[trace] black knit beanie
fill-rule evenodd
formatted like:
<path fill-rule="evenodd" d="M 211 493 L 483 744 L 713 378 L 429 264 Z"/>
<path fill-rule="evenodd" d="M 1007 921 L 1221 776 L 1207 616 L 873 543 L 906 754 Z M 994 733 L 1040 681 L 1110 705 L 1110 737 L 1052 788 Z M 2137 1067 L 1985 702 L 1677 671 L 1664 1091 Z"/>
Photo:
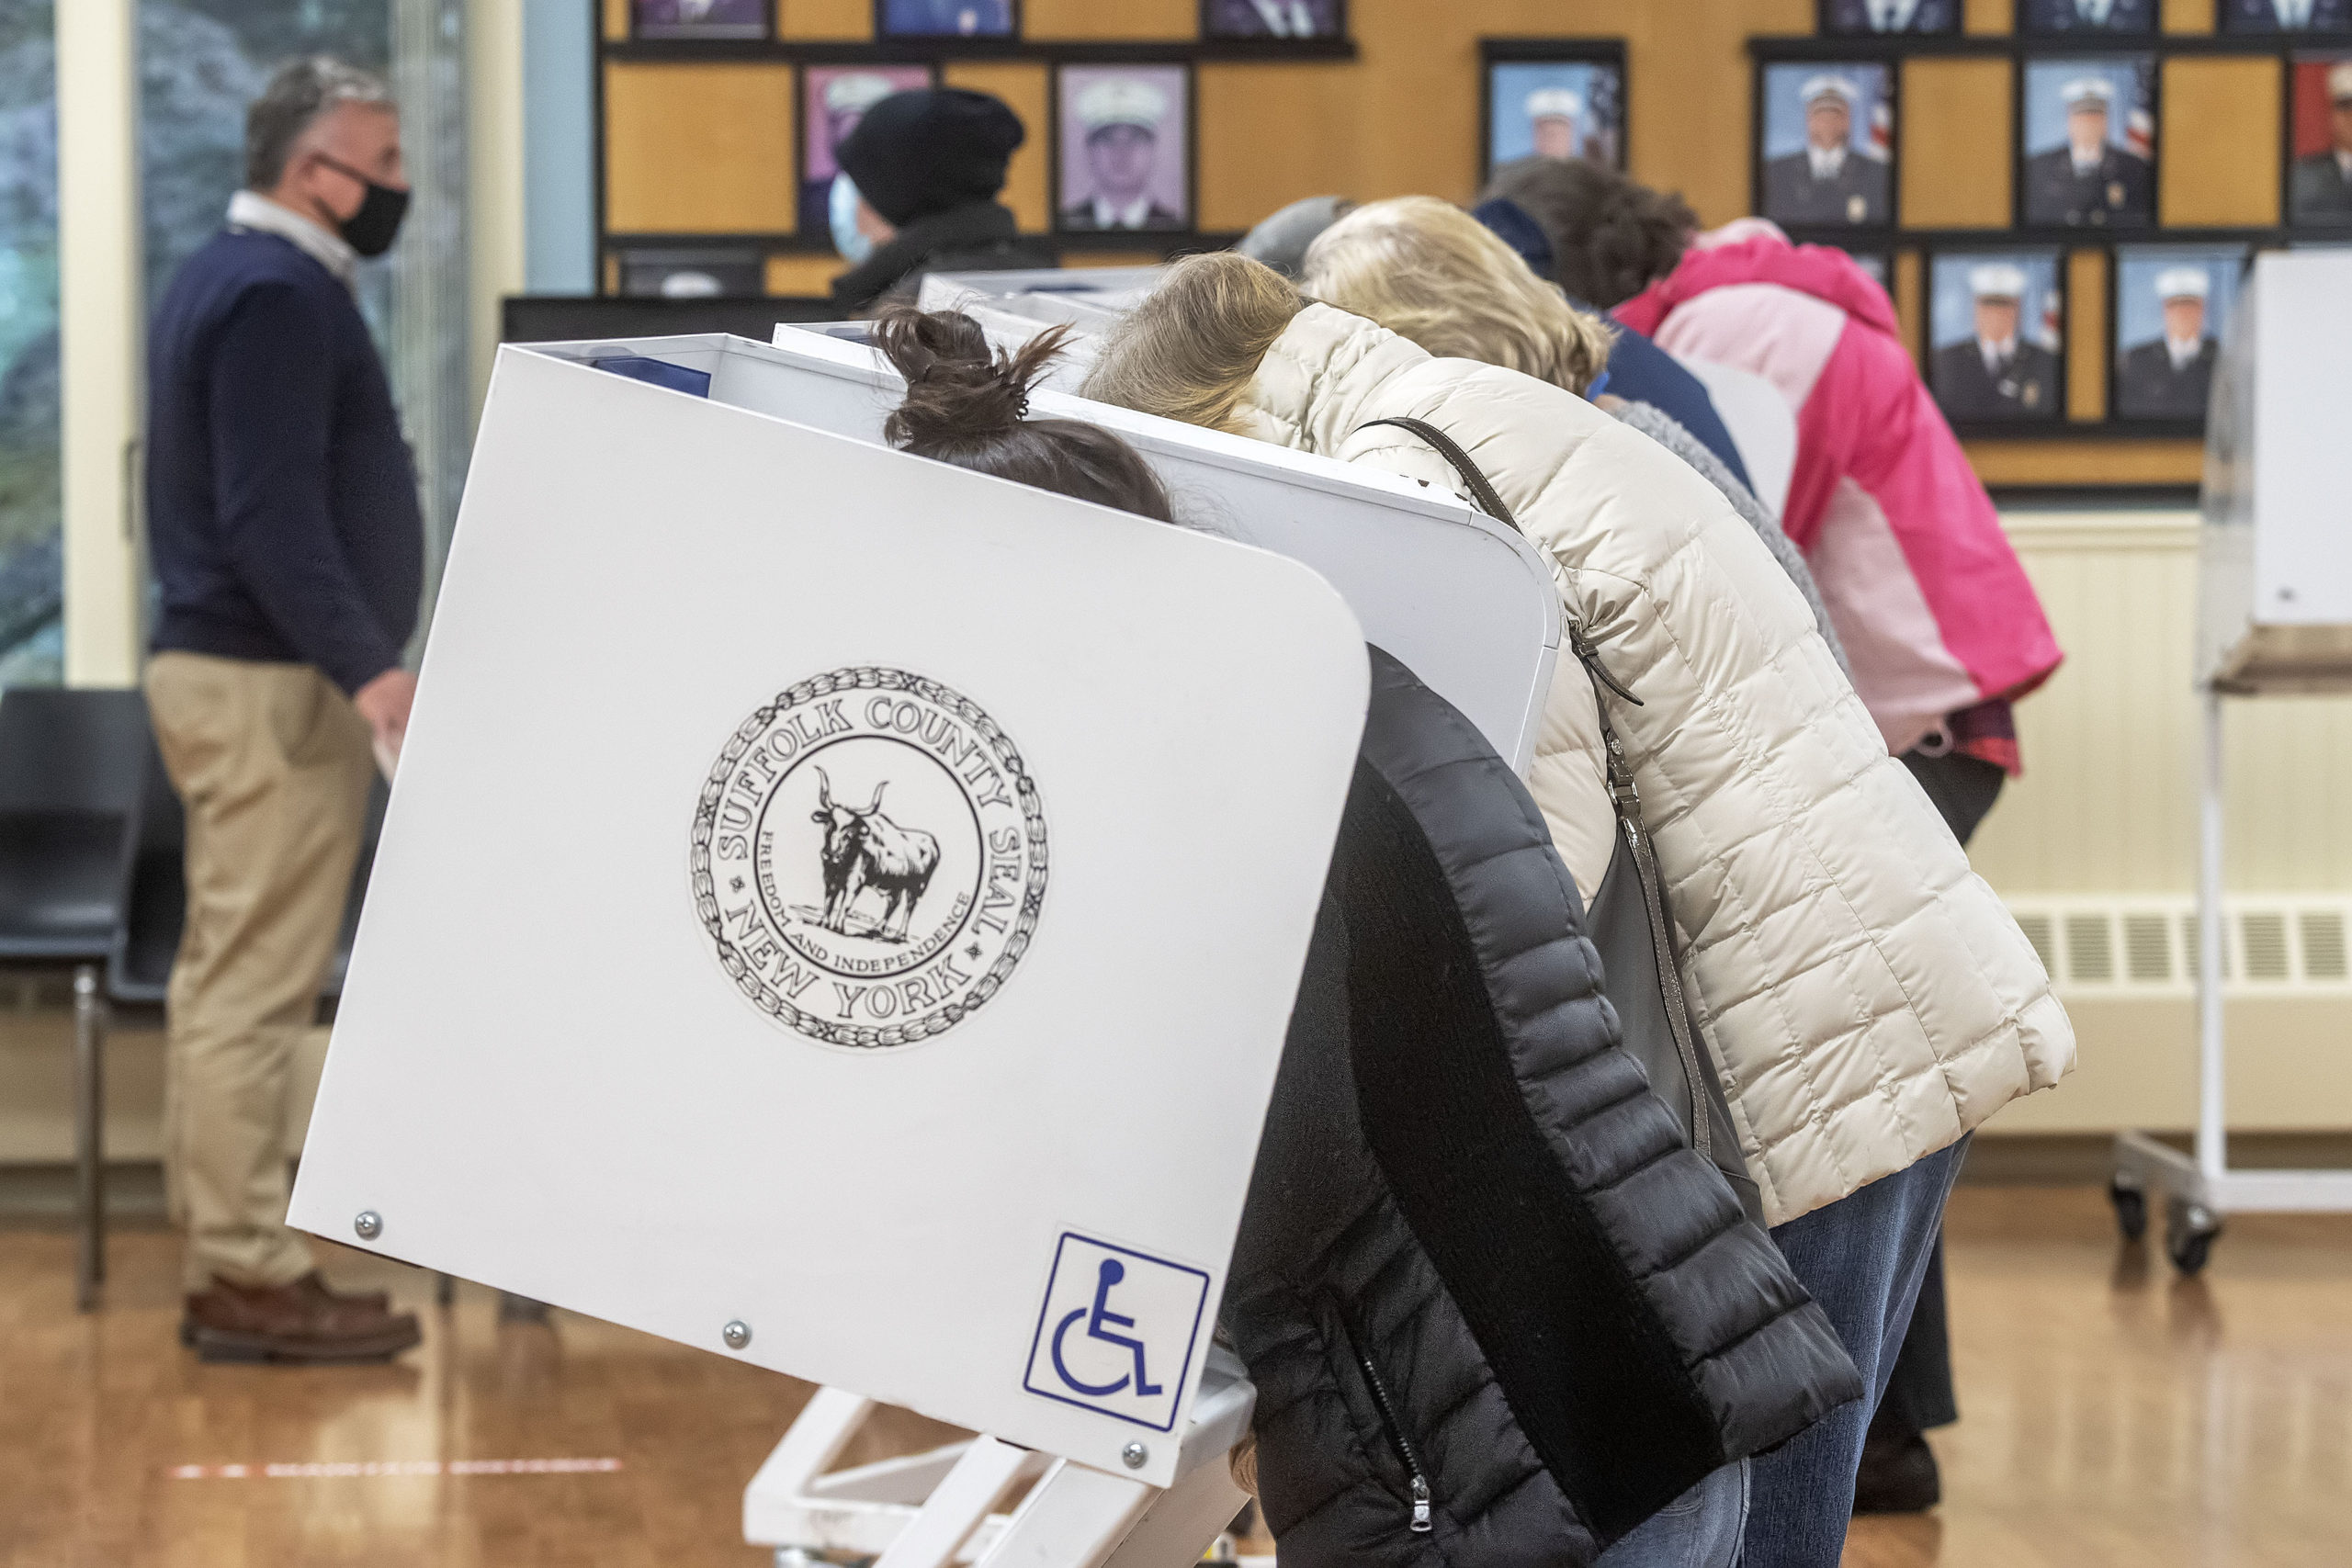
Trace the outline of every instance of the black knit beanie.
<path fill-rule="evenodd" d="M 835 152 L 836 161 L 876 213 L 896 226 L 994 197 L 1003 186 L 1008 158 L 1026 140 L 1023 123 L 1003 102 L 987 94 L 956 87 L 902 92 L 876 102 Z"/>

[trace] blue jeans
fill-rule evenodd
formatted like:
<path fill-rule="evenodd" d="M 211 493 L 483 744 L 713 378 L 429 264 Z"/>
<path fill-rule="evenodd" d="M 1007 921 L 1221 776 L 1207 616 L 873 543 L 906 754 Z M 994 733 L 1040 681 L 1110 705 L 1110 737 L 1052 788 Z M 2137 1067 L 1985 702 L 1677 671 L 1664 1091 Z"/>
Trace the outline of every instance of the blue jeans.
<path fill-rule="evenodd" d="M 1968 1139 L 1771 1231 L 1797 1276 L 1819 1303 L 1860 1371 L 1869 1396 L 1837 1410 L 1780 1449 L 1752 1460 L 1743 1568 L 1838 1568 L 1851 1512 L 1855 1478 L 1869 1423 L 1893 1371 Z"/>
<path fill-rule="evenodd" d="M 1743 1460 L 1717 1470 L 1612 1545 L 1597 1561 L 1594 1568 L 1732 1568 L 1737 1563 L 1748 1506 L 1749 1462 Z"/>

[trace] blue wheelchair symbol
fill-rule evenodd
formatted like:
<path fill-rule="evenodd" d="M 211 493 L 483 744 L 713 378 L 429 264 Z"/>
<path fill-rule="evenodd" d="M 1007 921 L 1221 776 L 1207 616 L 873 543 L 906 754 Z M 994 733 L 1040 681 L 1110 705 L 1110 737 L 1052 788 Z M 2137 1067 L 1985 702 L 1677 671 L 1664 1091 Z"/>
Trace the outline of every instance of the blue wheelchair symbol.
<path fill-rule="evenodd" d="M 1107 1396 L 1127 1389 L 1132 1381 L 1135 1394 L 1147 1397 L 1163 1393 L 1162 1385 L 1148 1382 L 1144 1344 L 1137 1340 L 1107 1331 L 1105 1327 L 1133 1329 L 1133 1318 L 1109 1311 L 1110 1292 L 1125 1279 L 1125 1267 L 1114 1258 L 1101 1260 L 1092 1306 L 1073 1309 L 1059 1321 L 1050 1340 L 1050 1355 L 1056 1372 L 1070 1389 L 1091 1397 Z M 1082 1318 L 1087 1320 L 1087 1337 L 1131 1351 L 1134 1364 L 1133 1374 L 1122 1374 L 1115 1382 L 1099 1385 L 1085 1383 L 1071 1372 L 1064 1358 L 1064 1342 L 1071 1328 Z"/>
<path fill-rule="evenodd" d="M 1030 1337 L 1021 1386 L 1029 1393 L 1156 1431 L 1172 1432 L 1207 1316 L 1211 1275 L 1197 1267 L 1066 1230 L 1055 1242 L 1052 1265 Z"/>

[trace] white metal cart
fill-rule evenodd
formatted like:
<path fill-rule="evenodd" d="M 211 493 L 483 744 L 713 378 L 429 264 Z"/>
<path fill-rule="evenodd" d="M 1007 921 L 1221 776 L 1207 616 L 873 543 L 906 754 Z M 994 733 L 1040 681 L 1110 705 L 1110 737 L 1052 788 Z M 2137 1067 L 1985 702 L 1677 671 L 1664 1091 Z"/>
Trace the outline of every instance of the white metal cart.
<path fill-rule="evenodd" d="M 2269 253 L 2257 259 L 2228 326 L 2211 404 L 2200 551 L 2198 670 L 2203 709 L 2198 958 L 2199 1104 L 2193 1156 L 2134 1130 L 2117 1135 L 2110 1193 L 2124 1235 L 2143 1235 L 2152 1196 L 2164 1198 L 2165 1252 L 2184 1274 L 2201 1270 L 2229 1213 L 2264 1212 L 2352 1212 L 2352 1170 L 2232 1169 L 2228 1163 L 2224 983 L 2229 954 L 2223 908 L 2224 789 L 2222 753 L 2225 698 L 2352 692 L 2352 443 L 2346 440 L 2346 411 L 2352 408 L 2352 252 Z"/>

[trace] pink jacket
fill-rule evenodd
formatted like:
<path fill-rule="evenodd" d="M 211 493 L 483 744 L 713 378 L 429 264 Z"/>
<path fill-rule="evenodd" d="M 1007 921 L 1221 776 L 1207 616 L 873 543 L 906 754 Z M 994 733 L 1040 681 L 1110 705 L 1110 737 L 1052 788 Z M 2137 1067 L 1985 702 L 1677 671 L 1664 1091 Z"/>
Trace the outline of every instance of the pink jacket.
<path fill-rule="evenodd" d="M 2021 696 L 2050 676 L 2064 657 L 1989 498 L 1915 368 L 1886 292 L 1840 250 L 1793 244 L 1764 225 L 1741 225 L 1730 242 L 1688 251 L 1671 275 L 1616 309 L 1616 318 L 1679 356 L 1735 366 L 1762 376 L 1780 389 L 1798 418 L 1798 451 L 1782 525 L 1807 558 L 1852 665 L 1855 684 L 1894 753 L 1905 752 L 1951 714 L 1991 699 Z"/>

